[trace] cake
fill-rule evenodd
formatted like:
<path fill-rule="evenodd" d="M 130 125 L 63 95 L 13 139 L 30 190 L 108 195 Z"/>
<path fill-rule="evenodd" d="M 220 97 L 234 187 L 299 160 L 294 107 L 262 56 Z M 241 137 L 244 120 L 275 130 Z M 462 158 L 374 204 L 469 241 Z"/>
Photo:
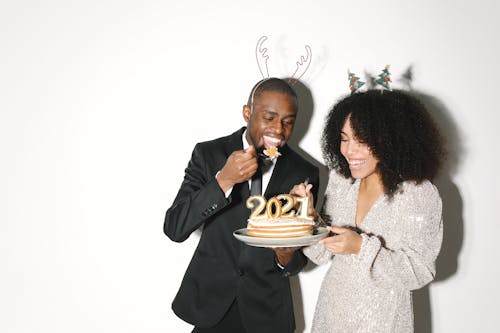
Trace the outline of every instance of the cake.
<path fill-rule="evenodd" d="M 292 238 L 306 236 L 312 234 L 315 223 L 312 217 L 307 215 L 307 209 L 302 209 L 302 207 L 308 207 L 308 203 L 307 198 L 301 198 L 295 200 L 290 195 L 282 194 L 267 200 L 261 195 L 250 196 L 247 200 L 247 207 L 253 210 L 247 222 L 247 236 L 266 238 Z M 297 214 L 293 209 L 296 201 L 300 204 Z"/>
<path fill-rule="evenodd" d="M 281 155 L 281 153 L 279 152 L 277 147 L 275 147 L 273 146 L 263 150 L 264 155 L 265 155 L 270 158 L 273 159 Z"/>

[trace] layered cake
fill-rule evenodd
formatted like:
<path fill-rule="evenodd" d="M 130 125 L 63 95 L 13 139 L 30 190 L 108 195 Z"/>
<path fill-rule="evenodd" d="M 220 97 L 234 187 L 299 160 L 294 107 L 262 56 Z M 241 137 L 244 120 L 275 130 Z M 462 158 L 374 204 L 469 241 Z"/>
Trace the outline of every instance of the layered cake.
<path fill-rule="evenodd" d="M 315 223 L 312 217 L 307 215 L 307 209 L 308 205 L 307 198 L 300 198 L 295 201 L 290 195 L 282 194 L 267 200 L 262 196 L 258 195 L 250 196 L 247 201 L 247 207 L 253 210 L 247 222 L 247 236 L 267 238 L 290 238 L 306 236 L 312 234 Z M 294 208 L 297 200 L 299 207 L 296 214 Z"/>

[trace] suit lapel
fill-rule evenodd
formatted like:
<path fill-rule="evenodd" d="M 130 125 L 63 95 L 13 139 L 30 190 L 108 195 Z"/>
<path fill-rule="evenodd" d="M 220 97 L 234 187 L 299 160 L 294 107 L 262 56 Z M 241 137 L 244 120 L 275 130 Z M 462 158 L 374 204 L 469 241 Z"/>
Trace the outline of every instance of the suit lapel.
<path fill-rule="evenodd" d="M 243 148 L 242 135 L 246 128 L 247 127 L 242 127 L 237 131 L 230 135 L 227 146 L 226 157 L 226 161 L 229 155 L 235 151 L 244 149 Z M 233 188 L 232 194 L 233 200 L 237 201 L 241 200 L 245 206 L 246 204 L 246 199 L 250 196 L 250 191 L 248 181 L 238 184 L 236 184 Z"/>
<path fill-rule="evenodd" d="M 245 127 L 242 127 L 242 128 L 232 134 L 228 137 L 228 142 L 226 148 L 226 160 L 232 152 L 243 149 L 242 136 L 245 129 Z"/>
<path fill-rule="evenodd" d="M 290 155 L 288 153 L 289 148 L 285 145 L 280 151 L 282 150 L 282 156 L 278 157 L 275 167 L 272 174 L 265 192 L 265 197 L 267 198 L 271 196 L 276 195 L 280 191 L 281 186 L 287 182 L 287 169 L 289 169 L 289 159 Z"/>

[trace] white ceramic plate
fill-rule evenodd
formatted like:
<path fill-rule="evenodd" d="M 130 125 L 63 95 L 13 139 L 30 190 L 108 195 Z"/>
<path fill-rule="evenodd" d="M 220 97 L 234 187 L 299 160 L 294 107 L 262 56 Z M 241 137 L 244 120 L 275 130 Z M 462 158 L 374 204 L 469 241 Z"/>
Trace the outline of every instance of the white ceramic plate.
<path fill-rule="evenodd" d="M 250 246 L 261 247 L 299 247 L 311 245 L 319 241 L 324 238 L 328 236 L 328 230 L 323 227 L 318 227 L 313 235 L 306 236 L 293 238 L 265 238 L 249 236 L 247 234 L 247 229 L 245 228 L 237 230 L 233 232 L 234 237 Z"/>

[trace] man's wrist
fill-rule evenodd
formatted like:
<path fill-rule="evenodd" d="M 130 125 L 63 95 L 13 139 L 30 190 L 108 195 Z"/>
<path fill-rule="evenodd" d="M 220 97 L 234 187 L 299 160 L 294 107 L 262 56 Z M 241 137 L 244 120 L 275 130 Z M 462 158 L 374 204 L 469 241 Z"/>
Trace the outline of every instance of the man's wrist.
<path fill-rule="evenodd" d="M 226 198 L 228 198 L 232 191 L 233 187 L 233 185 L 225 184 L 223 180 L 222 181 L 220 175 L 221 171 L 220 170 L 216 173 L 215 178 L 219 186 L 224 193 Z"/>
<path fill-rule="evenodd" d="M 278 259 L 279 258 L 275 257 L 275 262 L 278 267 L 282 270 L 284 269 L 284 266 L 282 265 L 281 264 Z"/>

